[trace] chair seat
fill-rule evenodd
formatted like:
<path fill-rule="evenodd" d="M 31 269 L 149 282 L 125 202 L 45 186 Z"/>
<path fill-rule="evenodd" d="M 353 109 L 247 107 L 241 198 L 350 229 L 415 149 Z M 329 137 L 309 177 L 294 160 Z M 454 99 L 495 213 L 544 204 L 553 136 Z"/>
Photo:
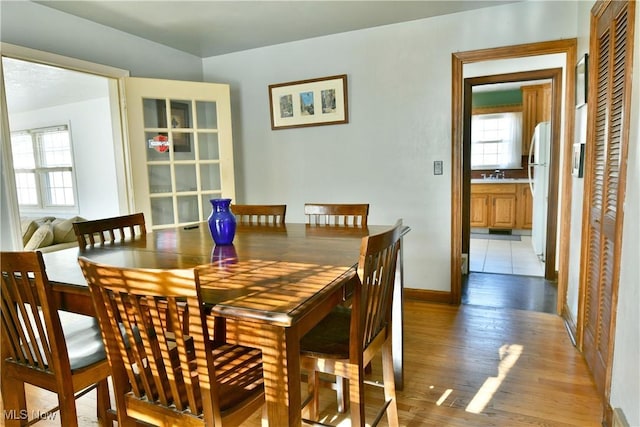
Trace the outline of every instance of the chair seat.
<path fill-rule="evenodd" d="M 301 339 L 301 355 L 309 357 L 337 359 L 349 359 L 349 344 L 350 340 L 349 336 L 351 317 L 351 309 L 340 306 L 336 307 L 311 330 Z"/>
<path fill-rule="evenodd" d="M 63 331 L 67 347 L 71 370 L 72 371 L 84 368 L 97 362 L 106 359 L 106 355 L 98 322 L 94 317 L 79 315 L 75 315 L 73 321 L 66 321 L 62 323 Z"/>
<path fill-rule="evenodd" d="M 97 319 L 92 317 L 78 314 L 68 314 L 61 324 L 67 349 L 71 372 L 84 368 L 98 362 L 106 359 L 106 355 Z M 45 357 L 40 340 L 37 340 L 38 347 Z M 44 363 L 48 368 L 48 362 L 44 358 Z"/>
<path fill-rule="evenodd" d="M 217 378 L 219 383 L 220 408 L 222 412 L 233 407 L 253 395 L 258 394 L 263 392 L 263 382 L 262 359 L 260 351 L 252 348 L 235 345 L 224 344 L 214 349 L 215 366 Z"/>

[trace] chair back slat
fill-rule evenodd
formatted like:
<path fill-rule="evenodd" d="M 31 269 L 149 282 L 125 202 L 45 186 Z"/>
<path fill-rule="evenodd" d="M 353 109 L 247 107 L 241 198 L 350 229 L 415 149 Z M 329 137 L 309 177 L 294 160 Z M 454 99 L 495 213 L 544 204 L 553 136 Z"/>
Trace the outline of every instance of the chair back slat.
<path fill-rule="evenodd" d="M 231 212 L 235 215 L 238 224 L 251 225 L 285 225 L 286 205 L 230 205 Z"/>
<path fill-rule="evenodd" d="M 211 354 L 207 329 L 202 327 L 203 317 L 200 309 L 202 302 L 196 287 L 193 270 L 160 270 L 126 269 L 96 264 L 80 256 L 79 261 L 89 285 L 100 324 L 104 334 L 111 363 L 126 372 L 134 398 L 172 408 L 180 412 L 186 411 L 195 416 L 203 414 L 203 398 L 210 401 L 216 398 L 202 395 L 210 392 L 209 375 L 215 374 Z"/>
<path fill-rule="evenodd" d="M 1 272 L 0 291 L 1 342 L 0 371 L 2 375 L 2 401 L 5 409 L 25 413 L 25 383 L 57 394 L 59 404 L 57 408 L 61 426 L 78 427 L 76 399 L 92 388 L 97 388 L 95 404 L 98 424 L 105 425 L 114 418 L 109 412 L 110 406 L 108 378 L 111 374 L 103 349 L 99 330 L 94 319 L 88 316 L 68 313 L 60 319 L 58 299 L 48 280 L 41 251 L 26 251 L 22 252 L 0 252 Z"/>
<path fill-rule="evenodd" d="M 89 286 L 106 347 L 112 374 L 118 411 L 118 421 L 124 425 L 138 421 L 151 425 L 228 425 L 239 425 L 264 402 L 264 395 L 261 352 L 254 349 L 222 343 L 213 343 L 209 336 L 209 326 L 203 307 L 198 277 L 194 270 L 161 270 L 122 268 L 98 264 L 80 255 L 79 262 Z"/>
<path fill-rule="evenodd" d="M 368 218 L 369 204 L 328 204 L 306 203 L 304 209 L 308 224 L 314 225 L 335 226 L 348 226 L 367 227 Z"/>
<path fill-rule="evenodd" d="M 402 223 L 400 219 L 391 230 L 375 235 L 367 236 L 362 239 L 358 268 L 358 272 L 362 285 L 355 288 L 353 300 L 353 311 L 352 322 L 360 322 L 352 326 L 358 328 L 362 350 L 366 349 L 373 340 L 390 325 L 393 293 L 396 274 L 397 259 L 400 246 Z"/>
<path fill-rule="evenodd" d="M 143 213 L 135 213 L 135 214 L 73 223 L 74 231 L 80 248 L 82 249 L 88 246 L 103 245 L 123 240 L 127 238 L 146 234 L 146 230 L 145 221 Z"/>
<path fill-rule="evenodd" d="M 3 252 L 1 256 L 2 281 L 0 295 L 1 301 L 2 337 L 3 357 L 11 357 L 14 362 L 31 367 L 56 373 L 60 368 L 56 361 L 63 360 L 69 364 L 60 321 L 57 310 L 51 308 L 54 300 L 47 279 L 42 254 L 38 251 L 34 252 Z"/>

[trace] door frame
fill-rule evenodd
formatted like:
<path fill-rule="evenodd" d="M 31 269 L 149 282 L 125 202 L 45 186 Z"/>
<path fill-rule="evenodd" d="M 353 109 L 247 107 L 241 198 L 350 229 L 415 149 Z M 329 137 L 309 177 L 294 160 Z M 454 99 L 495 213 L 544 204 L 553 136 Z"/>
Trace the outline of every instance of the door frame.
<path fill-rule="evenodd" d="M 556 280 L 555 264 L 557 250 L 557 238 L 559 167 L 561 120 L 561 104 L 562 68 L 551 68 L 538 70 L 474 77 L 464 79 L 464 100 L 471 99 L 473 87 L 490 84 L 532 81 L 539 80 L 551 80 L 552 93 L 551 98 L 551 121 L 552 125 L 550 159 L 548 195 L 549 199 L 545 234 L 546 246 L 547 250 L 546 254 L 544 278 L 548 280 Z M 463 134 L 463 154 L 462 239 L 462 251 L 469 253 L 470 228 L 470 166 L 469 162 L 471 149 L 471 110 L 465 101 L 463 122 L 465 128 Z"/>
<path fill-rule="evenodd" d="M 1 57 L 7 57 L 56 67 L 104 77 L 109 79 L 109 94 L 113 135 L 114 139 L 114 150 L 116 158 L 116 173 L 119 187 L 126 190 L 119 195 L 120 209 L 122 213 L 129 213 L 132 206 L 132 195 L 130 191 L 130 165 L 127 147 L 127 141 L 123 126 L 123 116 L 121 110 L 123 96 L 122 87 L 122 79 L 129 76 L 130 72 L 126 70 L 48 52 L 2 42 L 0 42 Z M 3 184 L 8 204 L 6 208 L 8 217 L 3 219 L 3 223 L 7 223 L 13 235 L 15 250 L 21 250 L 20 217 L 15 182 L 12 174 L 6 174 L 6 180 Z M 3 93 L 0 102 L 3 113 L 1 119 L 2 137 L 8 141 L 10 129 L 9 125 L 5 98 Z M 13 171 L 13 165 L 8 147 L 4 147 L 1 154 L 3 168 Z"/>
<path fill-rule="evenodd" d="M 577 55 L 577 38 L 568 39 L 458 52 L 452 54 L 452 143 L 451 220 L 451 303 L 460 305 L 461 299 L 462 273 L 461 269 L 463 236 L 463 198 L 464 174 L 463 159 L 464 103 L 471 101 L 464 98 L 464 89 L 463 72 L 464 64 L 486 61 L 527 57 L 561 53 L 565 54 L 565 66 L 566 82 L 564 117 L 564 147 L 562 147 L 562 156 L 565 160 L 560 171 L 562 178 L 560 218 L 560 246 L 557 251 L 560 255 L 559 260 L 557 313 L 562 313 L 565 307 L 568 272 L 568 257 L 571 210 L 570 198 L 572 185 L 571 174 L 571 164 L 565 159 L 570 159 L 574 132 L 574 118 L 575 76 L 573 71 Z"/>

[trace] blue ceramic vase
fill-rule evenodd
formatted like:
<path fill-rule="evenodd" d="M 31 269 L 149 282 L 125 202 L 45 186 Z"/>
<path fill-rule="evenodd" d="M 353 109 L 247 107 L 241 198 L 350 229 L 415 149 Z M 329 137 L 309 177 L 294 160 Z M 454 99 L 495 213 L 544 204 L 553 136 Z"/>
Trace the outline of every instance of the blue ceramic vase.
<path fill-rule="evenodd" d="M 235 217 L 231 212 L 229 207 L 230 205 L 231 199 L 211 199 L 212 211 L 208 219 L 209 228 L 213 239 L 216 245 L 228 245 L 232 244 L 235 235 L 236 225 L 236 221 Z"/>

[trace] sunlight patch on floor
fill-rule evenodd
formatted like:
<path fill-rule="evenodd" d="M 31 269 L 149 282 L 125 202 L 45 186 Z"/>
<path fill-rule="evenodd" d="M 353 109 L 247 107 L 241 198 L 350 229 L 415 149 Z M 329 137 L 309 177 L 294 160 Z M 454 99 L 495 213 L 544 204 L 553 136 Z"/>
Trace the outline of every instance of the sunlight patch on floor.
<path fill-rule="evenodd" d="M 500 362 L 498 366 L 498 377 L 489 377 L 478 391 L 472 400 L 467 406 L 465 410 L 472 413 L 480 414 L 490 401 L 495 393 L 498 389 L 510 370 L 515 364 L 522 353 L 523 345 L 513 344 L 510 345 L 506 344 L 500 348 Z"/>
<path fill-rule="evenodd" d="M 452 392 L 454 390 L 450 389 L 447 389 L 441 396 L 436 403 L 437 406 L 441 406 L 446 400 Z"/>

